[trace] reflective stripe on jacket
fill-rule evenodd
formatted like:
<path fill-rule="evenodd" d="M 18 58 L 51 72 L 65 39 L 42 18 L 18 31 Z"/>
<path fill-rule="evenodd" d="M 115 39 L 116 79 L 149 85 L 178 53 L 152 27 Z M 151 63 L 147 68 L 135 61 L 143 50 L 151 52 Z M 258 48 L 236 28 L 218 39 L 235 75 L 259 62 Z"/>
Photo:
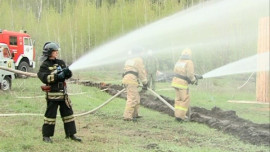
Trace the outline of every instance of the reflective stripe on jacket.
<path fill-rule="evenodd" d="M 54 100 L 61 99 L 65 99 L 65 94 L 62 92 L 48 92 L 47 97 L 49 99 Z"/>
<path fill-rule="evenodd" d="M 172 82 L 171 86 L 177 88 L 184 89 L 188 89 L 188 85 L 183 85 L 173 82 Z"/>
<path fill-rule="evenodd" d="M 181 110 L 187 112 L 188 110 L 188 108 L 177 105 L 176 107 L 175 105 L 175 109 Z"/>

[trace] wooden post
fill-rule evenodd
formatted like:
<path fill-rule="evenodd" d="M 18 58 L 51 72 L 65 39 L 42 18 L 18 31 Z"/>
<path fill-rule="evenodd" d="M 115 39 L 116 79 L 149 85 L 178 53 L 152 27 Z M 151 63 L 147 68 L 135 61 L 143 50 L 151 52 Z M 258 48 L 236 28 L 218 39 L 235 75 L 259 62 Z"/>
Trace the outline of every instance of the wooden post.
<path fill-rule="evenodd" d="M 270 83 L 269 70 L 267 71 L 259 71 L 257 72 L 256 83 L 256 100 L 259 102 L 269 102 L 270 104 L 270 86 L 269 88 Z M 269 36 L 269 27 L 270 29 L 269 21 L 270 23 L 269 17 L 264 17 L 259 20 L 258 31 L 258 45 L 257 52 L 258 54 L 262 53 L 269 52 L 270 49 L 269 44 L 270 41 Z M 268 66 L 270 65 L 268 65 L 266 65 L 265 61 L 264 61 L 259 58 L 258 57 L 257 63 L 257 67 Z M 268 64 L 269 64 L 269 57 L 268 59 Z"/>

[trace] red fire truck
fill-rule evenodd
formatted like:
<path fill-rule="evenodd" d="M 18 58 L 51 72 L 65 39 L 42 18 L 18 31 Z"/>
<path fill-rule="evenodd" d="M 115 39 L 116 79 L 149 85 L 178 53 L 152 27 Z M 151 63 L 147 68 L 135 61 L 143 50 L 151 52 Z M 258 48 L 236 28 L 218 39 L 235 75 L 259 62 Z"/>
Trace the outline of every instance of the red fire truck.
<path fill-rule="evenodd" d="M 32 40 L 29 34 L 28 35 L 26 31 L 15 32 L 13 31 L 1 30 L 0 28 L 0 43 L 4 43 L 7 44 L 10 49 L 11 53 L 14 53 L 14 58 L 13 58 L 15 65 L 16 69 L 23 71 L 27 71 L 26 72 L 30 70 L 30 68 L 35 68 L 35 50 L 33 46 L 34 45 Z"/>

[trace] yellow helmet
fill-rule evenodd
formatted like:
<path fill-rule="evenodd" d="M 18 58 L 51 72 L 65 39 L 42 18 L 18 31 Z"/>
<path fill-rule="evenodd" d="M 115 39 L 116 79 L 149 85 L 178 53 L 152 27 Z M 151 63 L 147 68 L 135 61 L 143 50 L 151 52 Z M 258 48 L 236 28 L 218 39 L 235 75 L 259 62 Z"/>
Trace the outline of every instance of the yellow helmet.
<path fill-rule="evenodd" d="M 181 58 L 191 58 L 192 54 L 191 50 L 188 48 L 187 48 L 183 50 L 181 54 Z"/>

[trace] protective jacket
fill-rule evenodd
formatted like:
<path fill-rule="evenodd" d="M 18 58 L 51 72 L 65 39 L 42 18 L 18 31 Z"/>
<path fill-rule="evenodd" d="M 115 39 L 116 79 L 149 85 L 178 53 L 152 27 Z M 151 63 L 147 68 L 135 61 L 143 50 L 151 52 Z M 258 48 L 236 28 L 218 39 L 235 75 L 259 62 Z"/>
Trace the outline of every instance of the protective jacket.
<path fill-rule="evenodd" d="M 54 100 L 60 100 L 64 99 L 64 93 L 66 92 L 65 79 L 58 79 L 57 75 L 60 70 L 66 67 L 66 66 L 63 60 L 55 59 L 48 59 L 44 61 L 40 67 L 38 74 L 39 79 L 45 84 L 51 88 L 49 92 L 47 94 L 47 98 Z M 66 79 L 68 79 L 67 77 Z"/>
<path fill-rule="evenodd" d="M 138 86 L 139 85 L 138 81 L 140 80 L 144 85 L 145 83 L 146 85 L 147 81 L 146 73 L 142 58 L 141 57 L 138 57 L 130 59 L 125 62 L 124 72 L 122 82 L 124 84 L 134 85 Z"/>
<path fill-rule="evenodd" d="M 193 82 L 197 80 L 196 79 L 194 75 L 194 67 L 193 62 L 189 59 L 179 59 L 175 65 L 174 70 L 175 76 L 173 78 L 172 83 L 171 85 L 176 88 L 183 89 L 188 89 L 188 84 Z"/>

